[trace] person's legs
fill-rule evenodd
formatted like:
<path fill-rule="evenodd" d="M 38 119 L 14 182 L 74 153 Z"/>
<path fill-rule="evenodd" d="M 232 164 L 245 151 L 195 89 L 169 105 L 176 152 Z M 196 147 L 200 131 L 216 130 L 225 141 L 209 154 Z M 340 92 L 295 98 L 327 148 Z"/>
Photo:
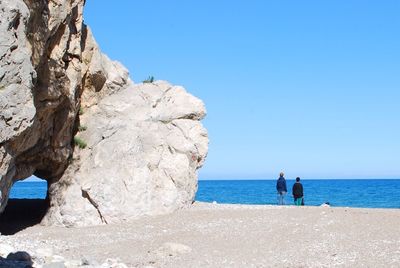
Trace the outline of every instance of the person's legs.
<path fill-rule="evenodd" d="M 295 201 L 295 205 L 297 206 L 301 206 L 302 200 L 301 196 L 300 198 L 296 198 Z"/>
<path fill-rule="evenodd" d="M 280 192 L 279 191 L 277 197 L 278 205 L 282 205 L 282 196 Z"/>
<path fill-rule="evenodd" d="M 286 192 L 282 192 L 282 205 L 286 205 L 285 200 L 285 198 Z"/>

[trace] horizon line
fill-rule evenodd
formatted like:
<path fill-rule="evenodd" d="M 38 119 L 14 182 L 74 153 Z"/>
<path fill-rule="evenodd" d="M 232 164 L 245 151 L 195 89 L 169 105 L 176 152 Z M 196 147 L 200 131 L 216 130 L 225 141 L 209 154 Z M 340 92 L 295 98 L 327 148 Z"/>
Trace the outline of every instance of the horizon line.
<path fill-rule="evenodd" d="M 380 178 L 364 178 L 360 177 L 358 178 L 301 178 L 301 180 L 400 180 L 400 177 Z M 252 178 L 248 179 L 242 178 L 199 178 L 198 181 L 217 181 L 236 180 L 246 180 L 250 181 L 267 180 L 277 180 L 277 178 Z M 285 179 L 288 180 L 295 180 L 295 178 L 291 178 L 289 179 Z"/>

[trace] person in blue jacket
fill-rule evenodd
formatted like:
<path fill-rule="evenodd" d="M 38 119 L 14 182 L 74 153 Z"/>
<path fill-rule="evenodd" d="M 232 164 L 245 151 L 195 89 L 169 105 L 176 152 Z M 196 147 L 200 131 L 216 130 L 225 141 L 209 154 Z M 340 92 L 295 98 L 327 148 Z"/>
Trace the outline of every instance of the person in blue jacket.
<path fill-rule="evenodd" d="M 285 196 L 287 192 L 287 188 L 286 181 L 284 177 L 284 173 L 282 172 L 281 171 L 279 179 L 277 180 L 276 187 L 278 195 L 278 205 L 285 205 Z"/>

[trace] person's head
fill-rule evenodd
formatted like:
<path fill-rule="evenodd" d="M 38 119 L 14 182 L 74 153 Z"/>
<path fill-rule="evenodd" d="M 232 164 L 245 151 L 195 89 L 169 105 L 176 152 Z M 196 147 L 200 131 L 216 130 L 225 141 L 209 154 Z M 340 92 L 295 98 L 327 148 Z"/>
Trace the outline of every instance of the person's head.
<path fill-rule="evenodd" d="M 284 177 L 284 173 L 282 172 L 280 172 L 279 176 L 282 177 Z"/>
<path fill-rule="evenodd" d="M 297 177 L 296 180 L 296 182 L 299 182 L 300 181 L 300 177 Z"/>

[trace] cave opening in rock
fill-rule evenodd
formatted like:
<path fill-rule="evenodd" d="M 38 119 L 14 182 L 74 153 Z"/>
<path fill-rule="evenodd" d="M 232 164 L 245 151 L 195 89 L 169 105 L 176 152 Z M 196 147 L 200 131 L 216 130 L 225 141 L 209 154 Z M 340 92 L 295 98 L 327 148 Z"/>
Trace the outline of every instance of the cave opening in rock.
<path fill-rule="evenodd" d="M 12 235 L 28 227 L 30 227 L 40 223 L 47 211 L 49 206 L 48 191 L 48 185 L 47 181 L 35 176 L 32 176 L 27 179 L 15 182 L 10 190 L 9 197 L 6 208 L 0 216 L 0 233 L 3 235 Z"/>

